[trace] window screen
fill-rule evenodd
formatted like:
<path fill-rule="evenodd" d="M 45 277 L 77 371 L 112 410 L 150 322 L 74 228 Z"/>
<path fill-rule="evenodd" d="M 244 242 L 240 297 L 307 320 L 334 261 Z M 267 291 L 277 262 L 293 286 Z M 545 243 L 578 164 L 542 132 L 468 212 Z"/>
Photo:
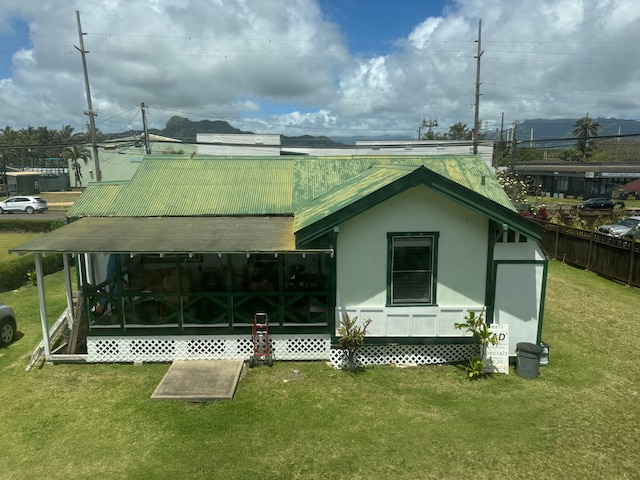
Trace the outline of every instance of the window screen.
<path fill-rule="evenodd" d="M 434 304 L 433 294 L 434 258 L 434 236 L 391 236 L 391 261 L 390 274 L 391 304 L 395 305 L 404 304 Z"/>

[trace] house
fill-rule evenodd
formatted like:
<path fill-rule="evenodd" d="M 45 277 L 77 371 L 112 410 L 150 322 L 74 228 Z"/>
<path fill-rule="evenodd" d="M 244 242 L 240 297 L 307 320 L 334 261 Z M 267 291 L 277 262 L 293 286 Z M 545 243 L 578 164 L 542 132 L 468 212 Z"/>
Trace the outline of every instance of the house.
<path fill-rule="evenodd" d="M 147 152 L 147 145 L 144 134 L 104 141 L 98 144 L 99 162 L 102 181 L 116 181 L 120 182 L 130 180 L 139 166 Z M 196 151 L 196 145 L 182 142 L 180 140 L 153 134 L 149 134 L 148 148 L 151 154 L 160 154 L 183 155 L 187 157 Z M 93 158 L 87 162 L 78 160 L 77 164 L 80 172 L 79 186 L 73 177 L 74 167 L 74 160 L 69 159 L 67 166 L 72 175 L 72 186 L 84 187 L 89 183 L 96 181 L 95 164 Z M 91 149 L 91 145 L 84 145 L 87 149 Z"/>
<path fill-rule="evenodd" d="M 42 254 L 61 253 L 67 266 L 75 259 L 80 307 L 73 311 L 71 276 L 67 275 L 68 316 L 75 328 L 86 331 L 86 352 L 76 357 L 89 362 L 162 361 L 185 359 L 248 358 L 252 353 L 251 322 L 256 312 L 268 313 L 270 346 L 277 359 L 331 360 L 337 366 L 343 358 L 334 347 L 340 320 L 345 314 L 371 320 L 361 361 L 366 364 L 415 362 L 421 364 L 458 361 L 469 355 L 471 339 L 453 327 L 471 311 L 485 311 L 488 323 L 509 324 L 510 355 L 515 355 L 516 342 L 540 342 L 548 261 L 537 243 L 543 233 L 539 226 L 518 214 L 481 156 L 415 156 L 269 157 L 146 155 L 130 182 L 92 183 L 68 212 L 70 224 L 11 250 L 20 253 L 34 252 L 39 277 Z M 45 293 L 38 282 L 46 358 L 54 360 L 48 340 Z"/>
<path fill-rule="evenodd" d="M 636 163 L 598 163 L 554 161 L 546 161 L 544 162 L 517 162 L 514 167 L 517 174 L 526 179 L 530 187 L 530 193 L 535 194 L 542 192 L 547 196 L 556 198 L 579 197 L 586 199 L 596 197 L 604 197 L 609 198 L 617 193 L 620 187 L 640 177 L 640 166 Z"/>

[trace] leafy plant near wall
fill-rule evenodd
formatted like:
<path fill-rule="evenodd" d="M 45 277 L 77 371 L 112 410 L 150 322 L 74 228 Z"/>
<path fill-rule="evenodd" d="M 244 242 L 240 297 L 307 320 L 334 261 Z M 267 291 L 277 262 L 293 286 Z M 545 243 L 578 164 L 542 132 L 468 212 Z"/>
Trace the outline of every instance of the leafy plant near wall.
<path fill-rule="evenodd" d="M 365 320 L 358 324 L 358 316 L 351 318 L 346 312 L 344 317 L 341 321 L 338 330 L 340 337 L 338 341 L 338 347 L 342 350 L 346 357 L 347 361 L 346 368 L 353 372 L 357 372 L 360 368 L 357 361 L 356 355 L 358 351 L 363 345 L 367 329 L 372 320 L 370 319 Z"/>
<path fill-rule="evenodd" d="M 470 380 L 475 380 L 483 377 L 485 374 L 484 370 L 486 365 L 483 359 L 486 350 L 486 346 L 490 344 L 495 345 L 499 341 L 486 324 L 484 316 L 484 308 L 478 317 L 475 311 L 471 311 L 464 317 L 467 322 L 461 323 L 454 323 L 456 329 L 461 330 L 465 329 L 468 332 L 472 333 L 475 342 L 478 347 L 470 358 L 465 368 L 465 370 Z"/>

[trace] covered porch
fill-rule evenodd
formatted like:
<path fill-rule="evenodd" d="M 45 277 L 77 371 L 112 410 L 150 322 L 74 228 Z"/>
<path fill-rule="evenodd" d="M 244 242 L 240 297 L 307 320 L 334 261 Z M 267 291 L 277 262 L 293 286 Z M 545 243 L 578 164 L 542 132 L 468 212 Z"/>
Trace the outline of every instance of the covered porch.
<path fill-rule="evenodd" d="M 86 341 L 86 352 L 72 352 L 84 361 L 168 361 L 193 358 L 245 358 L 252 354 L 251 327 L 254 314 L 262 311 L 269 316 L 270 339 L 275 350 L 280 349 L 280 358 L 303 359 L 323 359 L 329 357 L 331 332 L 335 331 L 335 261 L 333 248 L 296 249 L 292 217 L 239 217 L 83 218 L 14 249 L 16 253 L 33 252 L 36 260 L 45 359 L 54 360 L 51 349 L 44 289 L 41 279 L 41 256 L 51 253 L 63 254 L 67 281 L 68 319 L 70 328 L 82 331 Z M 75 288 L 70 272 L 75 259 Z"/>

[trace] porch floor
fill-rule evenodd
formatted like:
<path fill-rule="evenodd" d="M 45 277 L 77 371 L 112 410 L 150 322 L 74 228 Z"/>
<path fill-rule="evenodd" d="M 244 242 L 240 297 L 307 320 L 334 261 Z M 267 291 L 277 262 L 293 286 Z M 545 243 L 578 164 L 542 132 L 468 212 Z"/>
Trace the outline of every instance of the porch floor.
<path fill-rule="evenodd" d="M 174 361 L 152 395 L 151 399 L 165 399 L 182 400 L 192 402 L 205 402 L 229 399 L 233 398 L 244 364 L 243 359 L 234 359 L 232 360 L 188 360 Z"/>

